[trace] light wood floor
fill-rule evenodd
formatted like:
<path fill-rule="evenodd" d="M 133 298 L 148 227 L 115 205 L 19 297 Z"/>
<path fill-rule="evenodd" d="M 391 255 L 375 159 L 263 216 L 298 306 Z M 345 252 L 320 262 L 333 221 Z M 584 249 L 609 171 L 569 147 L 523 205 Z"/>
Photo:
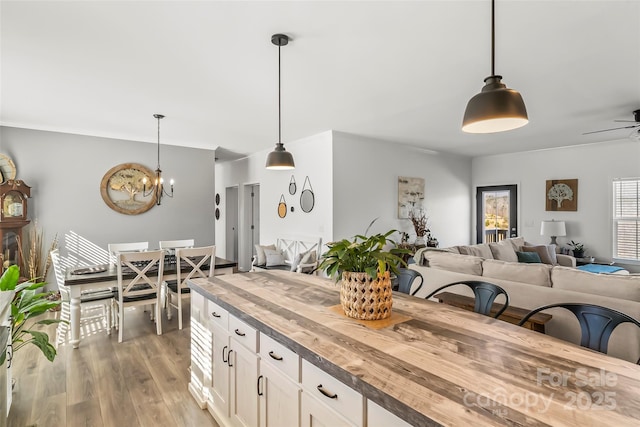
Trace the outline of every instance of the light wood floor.
<path fill-rule="evenodd" d="M 83 323 L 81 348 L 73 350 L 70 345 L 60 345 L 55 361 L 49 362 L 35 346 L 24 347 L 14 355 L 13 374 L 17 381 L 13 394 L 13 400 L 8 421 L 8 426 L 89 426 L 93 427 L 108 426 L 218 426 L 207 411 L 199 409 L 188 390 L 190 355 L 190 333 L 188 308 L 183 314 L 185 322 L 182 331 L 178 330 L 176 315 L 170 322 L 163 316 L 163 336 L 156 335 L 154 323 L 149 320 L 149 314 L 139 309 L 128 309 L 125 316 L 125 334 L 123 343 L 118 343 L 116 329 L 108 336 L 98 321 Z M 46 329 L 52 341 L 55 336 L 55 325 Z"/>

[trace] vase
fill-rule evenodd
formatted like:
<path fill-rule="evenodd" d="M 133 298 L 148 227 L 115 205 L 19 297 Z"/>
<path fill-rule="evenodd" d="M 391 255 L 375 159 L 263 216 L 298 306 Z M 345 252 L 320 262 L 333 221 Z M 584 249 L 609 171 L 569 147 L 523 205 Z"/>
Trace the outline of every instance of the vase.
<path fill-rule="evenodd" d="M 584 250 L 575 250 L 574 248 L 573 252 L 573 256 L 576 258 L 583 258 L 584 256 Z"/>
<path fill-rule="evenodd" d="M 417 236 L 414 243 L 416 246 L 421 245 L 426 245 L 426 241 L 424 237 L 425 236 Z"/>
<path fill-rule="evenodd" d="M 341 282 L 340 301 L 345 314 L 349 317 L 362 320 L 380 320 L 390 317 L 392 308 L 392 287 L 389 270 L 382 275 L 375 279 L 363 272 L 343 272 Z"/>

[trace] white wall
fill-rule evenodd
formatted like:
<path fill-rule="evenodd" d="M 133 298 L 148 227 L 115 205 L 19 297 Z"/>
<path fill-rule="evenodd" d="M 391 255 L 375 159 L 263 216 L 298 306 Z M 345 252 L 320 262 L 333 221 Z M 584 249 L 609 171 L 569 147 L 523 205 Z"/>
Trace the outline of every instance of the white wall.
<path fill-rule="evenodd" d="M 216 191 L 224 196 L 224 189 L 231 186 L 239 186 L 239 201 L 245 200 L 245 184 L 260 184 L 260 244 L 273 244 L 278 237 L 289 237 L 301 239 L 322 237 L 325 242 L 331 237 L 332 222 L 331 171 L 331 147 L 332 133 L 328 131 L 293 142 L 285 142 L 285 148 L 293 154 L 296 167 L 293 171 L 280 171 L 266 170 L 265 166 L 266 156 L 273 148 L 256 153 L 246 158 L 231 162 L 219 163 L 216 168 Z M 239 269 L 249 270 L 252 250 L 248 243 L 248 224 L 244 223 L 239 225 Z M 300 196 L 307 175 L 315 195 L 315 206 L 311 212 L 305 214 L 300 208 Z M 217 244 L 219 256 L 225 256 L 226 237 L 225 233 L 226 219 L 223 215 L 216 223 Z M 278 217 L 277 208 L 281 195 L 284 195 L 287 206 L 287 215 L 283 218 Z M 295 195 L 290 195 L 288 190 L 292 174 L 298 187 Z M 239 208 L 239 218 L 246 218 L 245 205 L 242 201 Z M 225 212 L 224 206 L 225 200 L 221 201 L 221 212 Z M 289 211 L 293 205 L 294 212 Z"/>
<path fill-rule="evenodd" d="M 371 221 L 378 217 L 370 233 L 384 232 L 393 229 L 409 232 L 412 241 L 415 237 L 411 221 L 397 218 L 398 176 L 425 178 L 425 197 L 424 206 L 429 219 L 428 224 L 433 236 L 438 239 L 441 247 L 470 243 L 468 225 L 471 220 L 470 182 L 471 178 L 471 158 L 444 154 L 338 132 L 334 132 L 334 153 L 333 159 L 334 181 L 333 193 L 334 205 L 334 225 L 333 234 L 335 239 L 350 238 L 356 234 L 363 234 Z"/>
<path fill-rule="evenodd" d="M 76 235 L 105 250 L 110 242 L 150 241 L 150 247 L 157 247 L 159 240 L 194 238 L 197 245 L 206 245 L 215 243 L 213 222 L 214 166 L 214 151 L 161 145 L 161 166 L 166 177 L 175 179 L 175 197 L 163 199 L 162 204 L 140 215 L 125 215 L 114 211 L 105 204 L 100 193 L 101 180 L 107 171 L 118 164 L 130 162 L 140 163 L 154 170 L 157 163 L 157 149 L 155 144 L 6 127 L 0 127 L 0 151 L 10 156 L 16 164 L 17 177 L 33 188 L 29 202 L 29 219 L 36 220 L 44 232 L 46 250 L 56 233 L 59 239 L 61 255 L 67 256 L 67 236 Z"/>
<path fill-rule="evenodd" d="M 520 222 L 521 234 L 529 241 L 537 243 L 547 243 L 548 237 L 540 236 L 540 224 L 542 220 L 565 220 L 567 227 L 567 237 L 558 237 L 558 243 L 563 245 L 572 240 L 585 243 L 587 254 L 603 261 L 610 261 L 612 256 L 611 215 L 612 179 L 618 177 L 640 177 L 640 142 L 625 139 L 596 144 L 520 153 L 481 157 L 473 159 L 473 187 L 486 185 L 509 184 L 519 184 Z M 545 190 L 546 180 L 578 178 L 578 210 L 574 212 L 545 212 Z M 631 271 L 640 271 L 638 266 L 624 266 Z M 475 224 L 471 224 L 474 231 Z"/>

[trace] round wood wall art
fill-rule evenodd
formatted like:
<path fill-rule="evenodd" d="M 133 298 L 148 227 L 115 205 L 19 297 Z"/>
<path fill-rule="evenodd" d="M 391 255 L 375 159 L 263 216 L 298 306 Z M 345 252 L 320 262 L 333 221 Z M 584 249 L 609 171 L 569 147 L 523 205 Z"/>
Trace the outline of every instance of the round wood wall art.
<path fill-rule="evenodd" d="M 281 218 L 285 218 L 287 213 L 287 207 L 286 202 L 284 198 L 284 195 L 281 195 L 280 202 L 279 201 L 277 212 L 278 210 L 278 216 Z"/>
<path fill-rule="evenodd" d="M 142 165 L 135 163 L 123 163 L 112 168 L 103 176 L 100 186 L 100 191 L 103 199 L 108 206 L 117 212 L 128 215 L 137 215 L 145 212 L 152 208 L 156 202 L 156 196 L 155 192 L 147 196 L 143 195 L 143 178 L 147 177 L 147 182 L 152 182 L 156 179 L 154 172 Z"/>

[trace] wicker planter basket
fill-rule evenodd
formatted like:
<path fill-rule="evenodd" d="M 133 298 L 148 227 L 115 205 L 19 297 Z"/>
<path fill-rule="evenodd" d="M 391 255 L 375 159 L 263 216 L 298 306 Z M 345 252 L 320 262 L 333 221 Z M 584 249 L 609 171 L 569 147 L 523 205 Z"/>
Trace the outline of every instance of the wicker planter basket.
<path fill-rule="evenodd" d="M 341 303 L 346 316 L 362 320 L 378 320 L 390 317 L 392 309 L 392 289 L 390 277 L 388 270 L 384 275 L 376 279 L 371 278 L 367 273 L 361 272 L 342 272 L 340 299 Z"/>

